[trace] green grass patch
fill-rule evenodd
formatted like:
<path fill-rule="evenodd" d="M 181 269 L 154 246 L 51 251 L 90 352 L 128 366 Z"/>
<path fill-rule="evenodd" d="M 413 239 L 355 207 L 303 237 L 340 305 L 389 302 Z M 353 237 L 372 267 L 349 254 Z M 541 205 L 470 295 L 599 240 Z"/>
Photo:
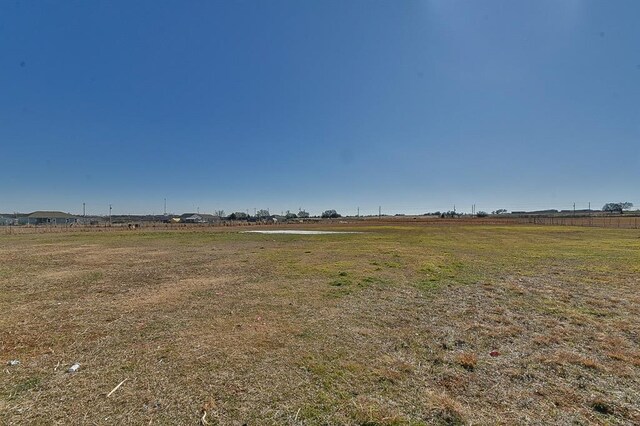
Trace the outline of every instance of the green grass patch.
<path fill-rule="evenodd" d="M 102 280 L 104 275 L 102 271 L 92 271 L 83 275 L 82 279 L 81 281 L 85 284 L 90 284 Z"/>
<path fill-rule="evenodd" d="M 40 386 L 42 379 L 36 376 L 27 378 L 26 380 L 20 382 L 13 387 L 12 397 L 16 397 L 22 394 L 36 389 Z"/>

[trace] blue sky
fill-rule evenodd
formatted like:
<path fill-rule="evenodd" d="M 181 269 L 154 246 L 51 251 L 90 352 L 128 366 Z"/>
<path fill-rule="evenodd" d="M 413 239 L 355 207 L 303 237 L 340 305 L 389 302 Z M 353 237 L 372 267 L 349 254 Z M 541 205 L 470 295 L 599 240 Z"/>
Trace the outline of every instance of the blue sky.
<path fill-rule="evenodd" d="M 475 202 L 478 210 L 556 208 L 600 206 L 605 202 L 628 200 L 640 205 L 640 2 L 634 1 L 328 1 L 0 1 L 0 212 L 54 209 L 80 213 L 84 201 L 90 214 L 106 214 L 110 202 L 116 213 L 161 213 L 166 196 L 169 212 L 270 208 L 273 213 L 301 207 L 315 214 L 331 207 L 343 213 L 376 213 L 379 205 L 388 213 L 471 208 Z"/>

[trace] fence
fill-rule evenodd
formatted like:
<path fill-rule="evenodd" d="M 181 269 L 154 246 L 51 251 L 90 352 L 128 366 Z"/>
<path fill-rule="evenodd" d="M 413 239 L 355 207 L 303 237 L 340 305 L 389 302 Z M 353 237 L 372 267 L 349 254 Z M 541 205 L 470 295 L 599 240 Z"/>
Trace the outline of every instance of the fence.
<path fill-rule="evenodd" d="M 527 218 L 529 223 L 533 224 L 557 226 L 580 226 L 595 227 L 610 228 L 633 229 L 639 229 L 640 225 L 640 216 L 631 216 L 617 215 L 615 216 L 598 216 L 576 217 L 531 217 Z"/>
<path fill-rule="evenodd" d="M 187 231 L 222 229 L 230 227 L 267 226 L 282 225 L 281 221 L 277 223 L 260 221 L 255 222 L 237 221 L 222 221 L 211 223 L 172 223 L 150 222 L 140 222 L 122 223 L 113 224 L 103 223 L 96 225 L 80 225 L 76 224 L 62 225 L 51 225 L 47 224 L 39 225 L 14 225 L 0 226 L 0 233 L 11 234 L 57 233 L 63 233 L 70 232 L 74 233 L 91 232 L 136 231 L 134 230 L 151 231 L 164 231 L 168 230 Z"/>

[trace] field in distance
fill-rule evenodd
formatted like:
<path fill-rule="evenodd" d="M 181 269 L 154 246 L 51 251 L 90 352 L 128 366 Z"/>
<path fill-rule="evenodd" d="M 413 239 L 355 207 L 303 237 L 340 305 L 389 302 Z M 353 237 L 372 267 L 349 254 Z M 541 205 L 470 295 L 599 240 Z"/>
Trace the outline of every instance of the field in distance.
<path fill-rule="evenodd" d="M 357 226 L 353 234 L 299 235 L 269 235 L 241 233 L 239 228 L 189 231 L 129 231 L 0 235 L 0 362 L 0 424 L 267 424 L 280 425 L 574 424 L 640 424 L 640 230 L 561 226 L 403 225 Z M 81 364 L 76 373 L 66 372 L 73 363 Z"/>

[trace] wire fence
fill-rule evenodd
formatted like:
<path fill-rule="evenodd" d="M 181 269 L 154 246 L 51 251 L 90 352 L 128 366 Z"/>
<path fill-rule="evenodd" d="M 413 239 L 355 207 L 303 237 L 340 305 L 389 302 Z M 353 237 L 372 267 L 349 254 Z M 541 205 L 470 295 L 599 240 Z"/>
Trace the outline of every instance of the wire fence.
<path fill-rule="evenodd" d="M 580 226 L 593 227 L 610 228 L 633 229 L 638 229 L 640 226 L 640 216 L 622 216 L 598 216 L 576 217 L 528 217 L 529 223 L 542 225 L 559 226 Z"/>

